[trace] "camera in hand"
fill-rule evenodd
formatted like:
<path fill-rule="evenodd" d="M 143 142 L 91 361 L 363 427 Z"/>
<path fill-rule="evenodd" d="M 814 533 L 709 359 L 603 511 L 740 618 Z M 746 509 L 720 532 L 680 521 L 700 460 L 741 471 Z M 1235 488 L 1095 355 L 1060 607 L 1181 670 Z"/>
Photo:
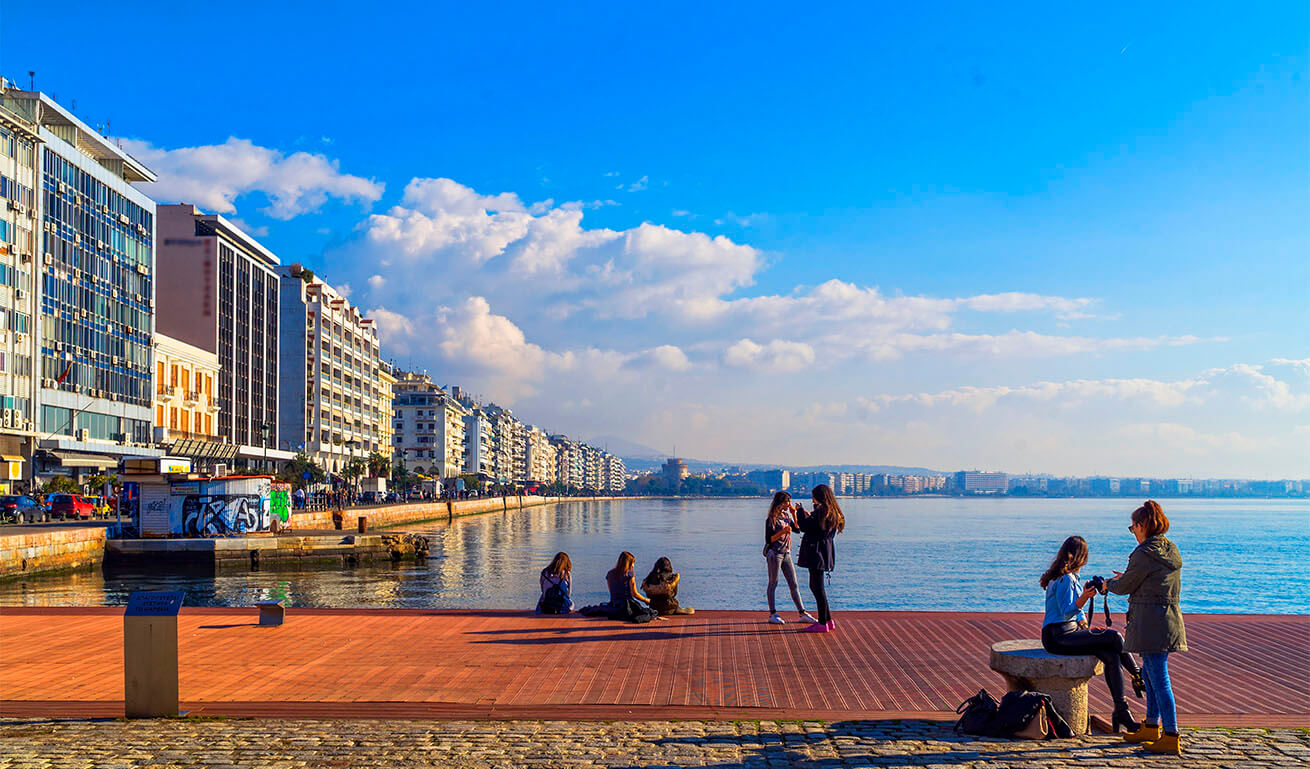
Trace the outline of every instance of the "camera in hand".
<path fill-rule="evenodd" d="M 1106 579 L 1098 575 L 1089 578 L 1087 584 L 1095 588 L 1097 593 L 1104 594 L 1107 592 L 1106 587 Z"/>

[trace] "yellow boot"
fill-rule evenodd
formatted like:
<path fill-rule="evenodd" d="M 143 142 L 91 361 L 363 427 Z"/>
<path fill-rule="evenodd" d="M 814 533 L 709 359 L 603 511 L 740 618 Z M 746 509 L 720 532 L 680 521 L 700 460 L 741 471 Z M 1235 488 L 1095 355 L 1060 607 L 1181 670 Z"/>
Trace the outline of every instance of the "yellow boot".
<path fill-rule="evenodd" d="M 1172 735 L 1168 734 L 1163 734 L 1159 739 L 1145 743 L 1144 747 L 1149 752 L 1161 754 L 1180 756 L 1181 750 L 1180 736 L 1176 734 Z"/>
<path fill-rule="evenodd" d="M 1149 725 L 1143 722 L 1136 731 L 1124 734 L 1124 741 L 1130 743 L 1145 743 L 1160 739 L 1162 735 L 1162 728 L 1158 725 Z"/>

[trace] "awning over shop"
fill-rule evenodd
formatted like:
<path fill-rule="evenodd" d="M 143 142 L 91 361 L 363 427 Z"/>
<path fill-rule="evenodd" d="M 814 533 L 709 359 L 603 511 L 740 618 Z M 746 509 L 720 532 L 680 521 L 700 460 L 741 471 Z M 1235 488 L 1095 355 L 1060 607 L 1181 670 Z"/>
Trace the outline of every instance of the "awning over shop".
<path fill-rule="evenodd" d="M 106 456 L 76 452 L 58 451 L 49 452 L 63 467 L 76 468 L 113 469 L 118 467 L 118 459 Z"/>
<path fill-rule="evenodd" d="M 11 463 L 16 462 L 20 463 L 26 461 L 22 456 L 14 455 L 0 455 L 0 461 Z"/>
<path fill-rule="evenodd" d="M 168 449 L 168 455 L 186 457 L 201 460 L 217 460 L 224 461 L 234 459 L 237 455 L 237 448 L 235 444 L 196 439 L 185 439 L 174 442 Z"/>

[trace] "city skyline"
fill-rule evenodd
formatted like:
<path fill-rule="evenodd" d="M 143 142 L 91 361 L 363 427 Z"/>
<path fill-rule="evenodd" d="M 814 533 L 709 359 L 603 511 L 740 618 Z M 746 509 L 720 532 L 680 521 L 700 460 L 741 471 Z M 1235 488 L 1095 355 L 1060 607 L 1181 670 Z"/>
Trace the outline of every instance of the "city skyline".
<path fill-rule="evenodd" d="M 160 43 L 156 59 L 185 65 L 150 71 L 157 88 L 125 93 L 39 51 L 38 10 L 9 10 L 0 29 L 0 74 L 57 95 L 91 125 L 110 117 L 124 147 L 159 176 L 137 187 L 161 203 L 186 202 L 231 219 L 285 260 L 310 266 L 377 322 L 383 358 L 483 394 L 532 422 L 581 436 L 609 434 L 690 454 L 785 466 L 898 463 L 947 469 L 979 466 L 1080 476 L 1303 478 L 1310 454 L 1310 372 L 1307 238 L 1306 8 L 1289 5 L 1234 22 L 1216 5 L 1183 16 L 1110 10 L 1089 21 L 1046 8 L 1018 26 L 963 10 L 940 29 L 909 11 L 833 10 L 786 32 L 781 53 L 735 33 L 730 53 L 752 67 L 701 82 L 715 55 L 702 45 L 716 28 L 781 24 L 769 8 L 757 19 L 701 8 L 693 31 L 673 23 L 677 10 L 563 12 L 553 21 L 523 7 L 492 36 L 477 10 L 436 25 L 449 32 L 423 67 L 444 74 L 427 92 L 408 74 L 387 80 L 344 63 L 310 75 L 296 61 L 308 43 L 264 39 L 292 9 L 270 9 L 248 43 L 258 61 L 223 63 L 241 98 L 203 121 L 190 82 L 216 49 L 176 37 L 177 16 L 141 21 Z M 534 57 L 615 97 L 602 108 L 519 75 Z M 421 72 L 406 45 L 387 45 L 376 69 Z M 102 7 L 85 7 L 97 21 L 69 34 L 89 36 L 125 23 Z M 332 9 L 308 23 L 307 41 L 341 20 Z M 524 41 L 550 32 L 568 53 Z M 838 40 L 806 39 L 811 22 Z M 351 114 L 333 88 L 356 95 Z"/>

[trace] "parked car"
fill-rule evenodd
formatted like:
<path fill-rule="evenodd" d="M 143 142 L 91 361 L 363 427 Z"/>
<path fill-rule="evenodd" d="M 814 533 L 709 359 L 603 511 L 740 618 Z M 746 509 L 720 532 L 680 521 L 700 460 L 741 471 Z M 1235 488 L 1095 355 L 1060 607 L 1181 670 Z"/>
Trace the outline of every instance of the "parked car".
<path fill-rule="evenodd" d="M 382 502 L 382 493 L 375 491 L 365 491 L 360 495 L 359 500 L 360 504 L 376 504 Z"/>
<path fill-rule="evenodd" d="M 401 501 L 401 495 L 397 492 L 393 491 L 387 493 L 385 499 L 386 503 L 397 503 Z"/>
<path fill-rule="evenodd" d="M 0 522 L 11 523 L 33 523 L 39 521 L 44 512 L 42 506 L 35 500 L 30 497 L 17 495 L 0 496 Z"/>
<path fill-rule="evenodd" d="M 79 495 L 65 494 L 54 494 L 49 499 L 51 516 L 60 519 L 74 518 L 83 519 L 91 519 L 95 512 L 94 504 L 87 498 Z"/>

